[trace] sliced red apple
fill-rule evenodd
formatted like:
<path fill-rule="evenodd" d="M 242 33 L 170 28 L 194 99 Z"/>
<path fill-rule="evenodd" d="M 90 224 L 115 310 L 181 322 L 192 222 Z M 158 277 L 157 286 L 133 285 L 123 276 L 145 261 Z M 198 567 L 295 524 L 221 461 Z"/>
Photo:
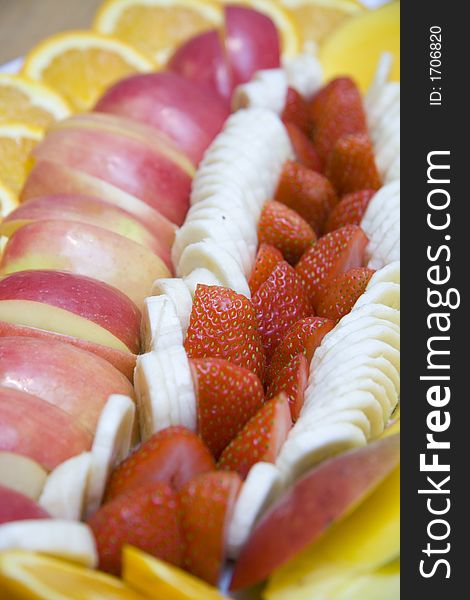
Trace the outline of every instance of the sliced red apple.
<path fill-rule="evenodd" d="M 256 525 L 236 564 L 231 586 L 234 590 L 253 585 L 264 578 L 314 541 L 334 523 L 353 510 L 362 500 L 370 494 L 399 463 L 399 451 L 400 447 L 399 434 L 378 441 L 363 448 L 346 453 L 324 463 L 307 474 L 281 496 Z"/>
<path fill-rule="evenodd" d="M 11 488 L 0 485 L 0 524 L 8 523 L 14 521 L 33 519 L 39 519 L 50 518 L 49 514 L 33 500 L 29 497 Z"/>
<path fill-rule="evenodd" d="M 51 470 L 70 457 L 89 449 L 92 443 L 92 434 L 83 427 L 76 423 L 68 413 L 42 399 L 19 390 L 0 386 L 0 450 L 19 454 L 31 458 L 47 470 Z"/>
<path fill-rule="evenodd" d="M 38 160 L 51 160 L 82 171 L 107 182 L 137 197 L 156 209 L 169 220 L 179 225 L 183 222 L 189 205 L 189 194 L 194 167 L 182 152 L 178 150 L 168 137 L 143 124 L 116 116 L 102 113 L 90 113 L 75 116 L 55 124 L 48 132 L 43 141 L 34 148 L 33 155 Z"/>
<path fill-rule="evenodd" d="M 135 75 L 122 80 L 110 88 L 98 102 L 94 110 L 129 118 L 152 126 L 170 137 L 196 166 L 199 162 L 205 150 L 222 128 L 223 124 L 229 113 L 227 105 L 217 96 L 208 92 L 188 79 L 172 72 Z"/>
<path fill-rule="evenodd" d="M 46 470 L 36 461 L 26 456 L 17 453 L 5 451 L 0 451 L 0 485 L 13 489 L 18 492 L 25 495 L 33 500 L 37 500 L 42 492 L 47 476 Z"/>
<path fill-rule="evenodd" d="M 0 266 L 0 274 L 4 275 L 24 270 L 48 269 L 66 271 L 94 278 L 117 288 L 141 308 L 144 299 L 150 292 L 153 283 L 157 278 L 172 276 L 161 259 L 145 247 L 119 235 L 96 226 L 68 221 L 50 220 L 36 222 L 23 226 L 11 237 L 5 247 Z"/>
<path fill-rule="evenodd" d="M 37 396 L 70 414 L 76 422 L 94 433 L 101 410 L 111 393 L 120 393 L 133 397 L 133 389 L 127 378 L 110 364 L 97 356 L 68 344 L 50 340 L 46 342 L 37 338 L 15 337 L 0 337 L 0 386 L 16 389 Z"/>

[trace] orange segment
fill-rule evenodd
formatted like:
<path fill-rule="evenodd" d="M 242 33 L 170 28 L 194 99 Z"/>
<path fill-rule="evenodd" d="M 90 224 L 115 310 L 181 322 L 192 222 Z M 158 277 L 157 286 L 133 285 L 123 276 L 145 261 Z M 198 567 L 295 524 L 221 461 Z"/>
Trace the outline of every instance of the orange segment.
<path fill-rule="evenodd" d="M 25 123 L 11 122 L 0 123 L 0 183 L 6 188 L 15 196 L 17 196 L 22 186 L 28 171 L 28 158 L 32 149 L 38 142 L 42 138 L 43 132 L 42 128 Z"/>
<path fill-rule="evenodd" d="M 153 71 L 157 65 L 133 47 L 115 38 L 88 31 L 77 31 L 58 34 L 46 39 L 34 48 L 27 56 L 23 68 L 23 73 L 32 79 L 48 84 L 63 95 L 76 110 L 86 110 L 92 107 L 102 93 L 116 81 L 132 73 Z"/>

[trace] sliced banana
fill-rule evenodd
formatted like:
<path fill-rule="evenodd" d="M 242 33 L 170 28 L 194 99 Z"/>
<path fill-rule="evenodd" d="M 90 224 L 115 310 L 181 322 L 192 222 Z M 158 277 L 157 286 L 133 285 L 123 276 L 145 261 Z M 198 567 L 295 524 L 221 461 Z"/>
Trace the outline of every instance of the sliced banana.
<path fill-rule="evenodd" d="M 47 477 L 47 473 L 43 467 L 31 458 L 16 453 L 5 451 L 0 451 L 0 485 L 13 489 L 20 493 L 25 495 L 34 500 L 38 499 L 44 486 Z"/>
<path fill-rule="evenodd" d="M 395 261 L 388 264 L 374 273 L 369 281 L 368 286 L 367 284 L 366 292 L 378 283 L 393 283 L 400 284 L 400 261 Z"/>
<path fill-rule="evenodd" d="M 232 110 L 236 111 L 240 109 L 257 107 L 270 110 L 279 115 L 282 113 L 285 105 L 288 86 L 286 72 L 282 69 L 259 70 L 253 77 L 250 82 L 237 86 L 232 95 Z"/>
<path fill-rule="evenodd" d="M 196 399 L 193 381 L 188 358 L 185 350 L 183 346 L 169 348 L 167 352 L 160 352 L 161 357 L 167 370 L 166 372 L 171 373 L 173 377 L 171 386 L 167 383 L 170 393 L 170 398 L 174 398 L 177 409 L 177 423 L 195 432 L 197 427 L 196 406 Z"/>
<path fill-rule="evenodd" d="M 351 312 L 347 315 L 348 319 L 348 322 L 352 321 L 356 319 L 366 317 L 379 319 L 389 321 L 398 327 L 400 326 L 400 311 L 394 308 L 381 303 L 368 302 L 362 304 L 357 307 L 355 306 Z M 342 326 L 343 318 L 338 325 Z"/>
<path fill-rule="evenodd" d="M 371 438 L 371 426 L 369 420 L 362 410 L 352 409 L 336 410 L 332 411 L 328 409 L 319 409 L 311 413 L 303 414 L 301 419 L 298 420 L 295 426 L 296 430 L 295 435 L 305 432 L 314 431 L 320 424 L 323 426 L 327 424 L 338 423 L 350 423 L 362 430 L 367 440 Z"/>
<path fill-rule="evenodd" d="M 50 515 L 57 519 L 61 519 L 77 521 L 81 520 L 84 509 L 87 484 L 91 469 L 91 452 L 84 452 L 65 461 L 59 465 L 49 474 L 38 502 Z"/>
<path fill-rule="evenodd" d="M 198 268 L 193 270 L 190 274 L 183 279 L 185 284 L 190 292 L 193 299 L 196 292 L 197 286 L 201 284 L 211 286 L 222 286 L 222 282 L 217 278 L 213 272 L 205 268 Z"/>
<path fill-rule="evenodd" d="M 142 344 L 144 352 L 161 349 L 163 350 L 171 346 L 182 345 L 183 341 L 183 333 L 180 320 L 177 314 L 176 308 L 173 302 L 165 293 L 159 296 L 150 296 L 145 298 L 144 302 L 142 318 L 141 333 Z"/>
<path fill-rule="evenodd" d="M 358 309 L 365 305 L 372 304 L 381 304 L 400 311 L 400 284 L 392 282 L 388 282 L 377 280 L 375 280 L 372 286 L 366 288 L 366 291 L 359 297 L 354 306 L 354 310 Z"/>
<path fill-rule="evenodd" d="M 379 124 L 383 115 L 391 110 L 400 103 L 400 82 L 387 82 L 376 96 L 373 103 L 369 103 L 366 96 L 365 104 L 368 126 L 370 130 L 374 130 Z"/>
<path fill-rule="evenodd" d="M 91 451 L 91 465 L 86 489 L 85 504 L 85 517 L 89 516 L 98 509 L 101 503 L 109 475 L 113 468 L 127 456 L 130 450 L 135 416 L 135 403 L 126 395 L 114 394 L 109 396 L 100 416 Z"/>
<path fill-rule="evenodd" d="M 323 72 L 320 61 L 316 57 L 314 52 L 304 52 L 292 58 L 285 58 L 282 62 L 284 70 L 286 74 L 288 86 L 293 88 L 306 98 L 310 98 L 319 90 L 323 83 Z"/>
<path fill-rule="evenodd" d="M 154 282 L 152 290 L 152 296 L 165 295 L 173 302 L 178 317 L 180 321 L 183 336 L 185 336 L 189 325 L 190 316 L 192 308 L 192 297 L 183 279 L 174 277 L 176 278 L 163 278 Z"/>
<path fill-rule="evenodd" d="M 29 520 L 15 521 L 0 525 L 0 550 L 23 550 L 42 553 L 83 565 L 90 568 L 97 567 L 98 557 L 94 537 L 92 532 L 88 525 L 78 522 L 59 519 L 41 519 L 39 520 Z"/>
<path fill-rule="evenodd" d="M 256 521 L 282 490 L 282 484 L 279 470 L 274 464 L 263 462 L 258 462 L 251 468 L 238 496 L 235 505 L 228 530 L 227 545 L 227 553 L 229 557 L 235 559 L 246 542 Z"/>

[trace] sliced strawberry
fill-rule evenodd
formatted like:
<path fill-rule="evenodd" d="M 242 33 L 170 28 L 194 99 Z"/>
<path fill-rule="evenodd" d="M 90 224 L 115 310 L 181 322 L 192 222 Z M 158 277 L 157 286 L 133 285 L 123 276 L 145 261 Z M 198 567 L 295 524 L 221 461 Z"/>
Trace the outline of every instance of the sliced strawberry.
<path fill-rule="evenodd" d="M 287 91 L 286 102 L 281 117 L 284 123 L 292 123 L 307 135 L 310 135 L 312 126 L 309 108 L 308 104 L 304 98 L 293 88 L 289 87 Z"/>
<path fill-rule="evenodd" d="M 348 270 L 329 281 L 327 285 L 317 296 L 317 311 L 319 315 L 332 319 L 336 321 L 340 319 L 350 311 L 358 299 L 364 292 L 371 277 L 375 271 L 372 269 L 362 267 Z"/>
<path fill-rule="evenodd" d="M 215 471 L 201 475 L 189 482 L 179 493 L 181 511 L 180 516 L 181 530 L 183 541 L 183 565 L 188 571 L 212 584 L 217 586 L 225 556 L 225 551 L 227 530 L 232 514 L 234 505 L 241 486 L 241 478 L 235 473 L 224 473 Z"/>
<path fill-rule="evenodd" d="M 283 370 L 296 355 L 303 353 L 309 365 L 317 346 L 319 346 L 324 336 L 333 329 L 335 322 L 329 319 L 321 317 L 309 317 L 299 320 L 290 328 L 274 352 L 271 359 L 266 375 L 266 380 L 269 386 L 274 380 L 277 373 Z"/>
<path fill-rule="evenodd" d="M 348 224 L 360 225 L 365 212 L 371 199 L 375 194 L 375 190 L 361 190 L 345 195 L 338 204 L 332 210 L 327 220 L 325 227 L 324 232 L 330 232 L 340 228 Z"/>
<path fill-rule="evenodd" d="M 295 422 L 299 416 L 304 402 L 304 392 L 307 385 L 308 377 L 309 364 L 304 354 L 296 354 L 286 366 L 276 373 L 268 388 L 266 397 L 270 399 L 283 392 L 287 395 L 292 421 Z"/>
<path fill-rule="evenodd" d="M 376 166 L 372 144 L 367 134 L 353 134 L 341 137 L 335 145 L 327 164 L 326 172 L 328 177 L 335 187 L 339 195 L 343 195 L 365 189 L 378 190 L 381 186 L 381 179 Z"/>
<path fill-rule="evenodd" d="M 337 141 L 345 135 L 357 133 L 367 133 L 366 119 L 360 92 L 353 80 L 347 77 L 341 77 L 330 82 L 327 87 L 316 96 L 312 102 L 310 109 L 310 114 L 314 122 L 314 135 L 313 140 L 316 148 L 324 164 L 326 164 L 327 160 Z"/>
<path fill-rule="evenodd" d="M 252 298 L 253 305 L 256 311 L 258 326 L 265 352 L 268 359 L 287 331 L 298 319 L 314 314 L 301 278 L 287 262 L 283 261 L 277 265 L 272 273 Z"/>
<path fill-rule="evenodd" d="M 182 547 L 178 519 L 178 499 L 171 487 L 162 482 L 155 482 L 135 488 L 105 504 L 87 520 L 95 537 L 99 558 L 99 569 L 119 576 L 121 569 L 121 550 L 124 544 L 131 544 L 153 556 L 179 566 L 182 559 Z"/>
<path fill-rule="evenodd" d="M 302 255 L 316 240 L 316 234 L 307 222 L 295 211 L 289 208 L 284 204 L 274 201 L 265 203 L 258 224 L 258 240 L 262 243 L 270 244 L 280 250 L 287 262 L 295 265 Z"/>
<path fill-rule="evenodd" d="M 252 372 L 223 359 L 213 358 L 193 359 L 190 362 L 197 398 L 198 432 L 216 459 L 224 449 L 262 405 L 264 401 L 264 392 L 262 384 L 258 377 Z"/>
<path fill-rule="evenodd" d="M 322 171 L 322 164 L 319 155 L 311 141 L 303 131 L 293 123 L 287 122 L 286 121 L 285 126 L 292 144 L 297 161 L 306 167 L 315 171 L 320 172 Z"/>
<path fill-rule="evenodd" d="M 249 281 L 250 292 L 253 296 L 259 288 L 266 280 L 279 262 L 283 261 L 283 254 L 276 248 L 268 244 L 261 243 L 258 250 L 255 262 Z"/>
<path fill-rule="evenodd" d="M 299 213 L 309 224 L 317 234 L 321 232 L 330 211 L 337 202 L 336 192 L 330 182 L 322 175 L 294 161 L 287 161 L 284 166 L 274 199 Z"/>
<path fill-rule="evenodd" d="M 301 277 L 308 294 L 315 308 L 317 303 L 317 295 L 325 284 L 334 277 L 350 269 L 363 266 L 364 254 L 368 240 L 361 228 L 355 225 L 347 225 L 322 237 L 305 253 L 296 266 L 296 270 Z"/>
<path fill-rule="evenodd" d="M 292 425 L 288 400 L 286 394 L 282 393 L 268 402 L 267 402 L 245 426 L 235 439 L 229 444 L 220 457 L 218 468 L 224 470 L 236 470 L 242 478 L 246 477 L 251 467 L 259 461 L 274 462 L 284 441 Z"/>
<path fill-rule="evenodd" d="M 250 300 L 228 288 L 217 286 L 198 285 L 195 293 L 186 340 L 184 344 L 189 358 L 224 358 L 257 374 L 260 379 L 264 379 L 265 358 L 261 337 L 257 329 L 256 312 Z"/>
<path fill-rule="evenodd" d="M 177 490 L 188 481 L 200 473 L 214 469 L 214 463 L 210 451 L 196 434 L 181 426 L 173 426 L 157 432 L 122 462 L 118 466 L 112 473 L 106 489 L 105 500 L 109 501 L 117 496 L 141 485 L 159 481 L 166 483 Z"/>

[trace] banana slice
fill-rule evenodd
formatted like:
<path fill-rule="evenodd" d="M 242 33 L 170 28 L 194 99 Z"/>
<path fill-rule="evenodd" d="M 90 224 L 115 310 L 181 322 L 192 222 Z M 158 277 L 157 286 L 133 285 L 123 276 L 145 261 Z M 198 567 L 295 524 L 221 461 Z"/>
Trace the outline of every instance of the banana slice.
<path fill-rule="evenodd" d="M 185 337 L 189 323 L 192 306 L 192 297 L 184 281 L 180 278 L 163 278 L 154 282 L 152 290 L 152 296 L 165 295 L 172 301 L 175 307 L 177 315 L 180 321 L 183 334 Z"/>
<path fill-rule="evenodd" d="M 361 222 L 361 226 L 367 234 L 366 229 L 373 232 L 374 228 L 378 226 L 382 220 L 388 220 L 389 206 L 392 202 L 395 206 L 399 204 L 400 188 L 400 182 L 394 182 L 384 186 L 377 191 L 369 203 Z"/>
<path fill-rule="evenodd" d="M 167 383 L 170 393 L 170 398 L 174 398 L 177 407 L 178 421 L 174 424 L 179 424 L 193 431 L 197 430 L 196 403 L 196 399 L 193 381 L 188 358 L 183 345 L 177 347 L 173 347 L 164 352 L 159 353 L 165 366 L 167 373 L 171 373 L 173 377 L 171 386 Z"/>
<path fill-rule="evenodd" d="M 400 179 L 400 155 L 398 155 L 388 169 L 384 176 L 384 183 L 387 184 L 396 181 Z"/>
<path fill-rule="evenodd" d="M 130 450 L 135 416 L 135 403 L 126 395 L 114 394 L 109 396 L 100 416 L 91 451 L 91 466 L 86 489 L 85 504 L 85 516 L 89 516 L 98 509 L 101 504 L 108 477 L 113 468 L 127 456 Z"/>
<path fill-rule="evenodd" d="M 145 298 L 144 302 L 142 318 L 141 333 L 142 344 L 144 352 L 161 349 L 163 350 L 171 346 L 182 345 L 183 341 L 183 333 L 180 320 L 178 317 L 174 303 L 170 299 L 165 293 L 159 296 L 150 296 Z"/>
<path fill-rule="evenodd" d="M 396 309 L 381 303 L 366 303 L 354 308 L 348 315 L 348 322 L 359 318 L 366 317 L 375 318 L 388 321 L 399 327 L 400 325 L 400 311 Z M 341 327 L 342 319 L 338 325 Z"/>
<path fill-rule="evenodd" d="M 388 52 L 383 52 L 379 59 L 374 77 L 370 86 L 364 99 L 366 110 L 370 110 L 371 106 L 374 105 L 377 99 L 382 92 L 385 85 L 387 86 L 390 75 L 393 62 L 393 55 Z"/>
<path fill-rule="evenodd" d="M 216 277 L 214 273 L 205 268 L 197 268 L 188 275 L 183 280 L 193 298 L 196 292 L 197 286 L 200 284 L 212 286 L 222 286 L 222 282 Z"/>
<path fill-rule="evenodd" d="M 42 466 L 32 459 L 26 456 L 6 451 L 0 451 L 0 485 L 13 489 L 25 495 L 34 500 L 38 499 L 44 486 L 47 477 L 47 473 Z"/>
<path fill-rule="evenodd" d="M 376 96 L 373 103 L 369 102 L 366 96 L 365 103 L 366 113 L 369 130 L 373 131 L 378 126 L 380 126 L 380 122 L 384 114 L 389 112 L 394 109 L 394 107 L 400 104 L 400 82 L 387 82 Z"/>
<path fill-rule="evenodd" d="M 368 286 L 367 284 L 366 292 L 378 283 L 393 283 L 400 284 L 400 261 L 394 261 L 385 266 L 374 273 L 369 281 Z"/>
<path fill-rule="evenodd" d="M 400 284 L 398 283 L 375 280 L 372 286 L 366 288 L 366 291 L 359 297 L 354 306 L 354 311 L 366 305 L 373 304 L 381 304 L 400 311 Z"/>
<path fill-rule="evenodd" d="M 235 559 L 246 542 L 257 519 L 275 499 L 282 490 L 280 473 L 277 467 L 270 463 L 258 462 L 251 468 L 238 496 L 236 502 L 228 530 L 227 545 L 227 553 L 229 557 Z"/>
<path fill-rule="evenodd" d="M 305 432 L 313 431 L 321 424 L 322 426 L 334 423 L 350 423 L 362 430 L 367 440 L 371 435 L 371 428 L 369 420 L 362 410 L 352 409 L 336 410 L 332 411 L 328 409 L 319 409 L 311 413 L 307 413 L 302 415 L 295 425 L 296 429 L 295 435 Z"/>
<path fill-rule="evenodd" d="M 395 349 L 399 349 L 400 345 L 399 327 L 390 321 L 373 317 L 366 316 L 355 319 L 350 319 L 339 327 L 337 327 L 328 334 L 323 340 L 320 346 L 315 353 L 319 359 L 327 353 L 330 348 L 337 348 L 340 346 L 351 346 L 368 338 L 385 342 Z"/>
<path fill-rule="evenodd" d="M 288 86 L 293 88 L 306 98 L 310 98 L 319 90 L 323 83 L 323 72 L 320 61 L 315 57 L 315 52 L 304 52 L 292 58 L 283 59 L 282 63 L 287 79 Z"/>
<path fill-rule="evenodd" d="M 41 519 L 39 520 L 28 520 L 16 521 L 0 525 L 0 550 L 23 550 L 42 553 L 83 565 L 90 568 L 97 567 L 98 557 L 94 537 L 90 528 L 86 524 L 77 522 L 58 519 Z"/>
<path fill-rule="evenodd" d="M 390 219 L 386 226 L 382 226 L 376 230 L 366 249 L 366 255 L 369 259 L 368 266 L 371 268 L 381 268 L 387 264 L 386 256 L 391 255 L 393 261 L 400 260 L 400 211 L 398 206 L 390 217 Z"/>
<path fill-rule="evenodd" d="M 91 469 L 91 452 L 84 452 L 65 461 L 56 467 L 48 476 L 38 502 L 50 515 L 57 519 L 63 519 L 77 521 L 81 520 L 83 514 L 87 484 Z"/>
<path fill-rule="evenodd" d="M 257 107 L 270 110 L 279 115 L 282 113 L 285 105 L 288 86 L 286 72 L 282 69 L 269 69 L 259 71 L 255 74 L 250 82 L 237 86 L 232 95 L 232 110 L 236 111 L 240 109 Z"/>

